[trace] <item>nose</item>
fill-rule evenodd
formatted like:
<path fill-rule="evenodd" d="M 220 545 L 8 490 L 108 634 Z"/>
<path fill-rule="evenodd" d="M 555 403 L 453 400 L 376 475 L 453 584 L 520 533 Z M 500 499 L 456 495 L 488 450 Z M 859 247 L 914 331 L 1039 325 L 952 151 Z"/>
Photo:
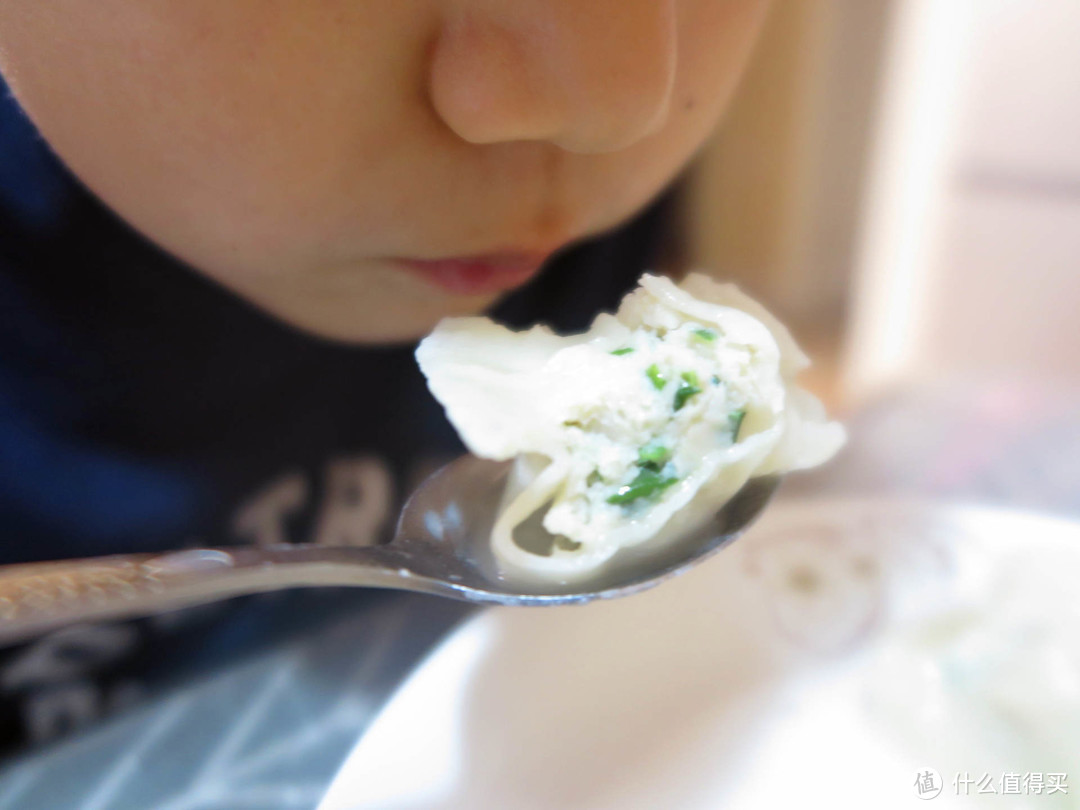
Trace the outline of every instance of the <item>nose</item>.
<path fill-rule="evenodd" d="M 517 141 L 547 141 L 569 151 L 591 153 L 615 151 L 629 146 L 660 128 L 667 118 L 677 62 L 676 0 L 473 0 L 449 17 L 440 29 L 430 66 L 430 96 L 437 114 L 461 139 L 478 145 Z"/>

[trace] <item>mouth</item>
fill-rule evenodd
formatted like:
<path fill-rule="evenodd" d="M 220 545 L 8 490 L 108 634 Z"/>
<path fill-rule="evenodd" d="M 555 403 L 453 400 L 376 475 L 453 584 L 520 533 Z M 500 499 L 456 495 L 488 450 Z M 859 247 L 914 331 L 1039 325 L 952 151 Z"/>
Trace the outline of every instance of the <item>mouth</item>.
<path fill-rule="evenodd" d="M 452 294 L 461 295 L 479 295 L 503 292 L 522 285 L 537 274 L 550 254 L 546 253 L 505 253 L 427 260 L 397 259 L 396 263 L 434 286 Z"/>

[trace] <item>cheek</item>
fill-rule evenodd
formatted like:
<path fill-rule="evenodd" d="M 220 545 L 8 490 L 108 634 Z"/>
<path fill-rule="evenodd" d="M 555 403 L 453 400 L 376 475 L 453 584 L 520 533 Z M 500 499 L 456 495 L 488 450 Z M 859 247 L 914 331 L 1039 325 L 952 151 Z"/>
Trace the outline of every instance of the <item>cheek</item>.
<path fill-rule="evenodd" d="M 234 257 L 237 265 L 283 266 L 323 240 L 326 224 L 347 199 L 355 228 L 365 200 L 353 181 L 351 195 L 343 190 L 344 178 L 377 174 L 383 156 L 401 139 L 394 133 L 401 107 L 414 99 L 410 90 L 423 55 L 425 23 L 410 10 L 425 4 L 331 0 L 228 0 L 99 0 L 94 4 L 63 0 L 30 6 L 28 0 L 11 0 L 12 6 L 0 5 L 0 29 L 10 24 L 21 28 L 8 38 L 0 31 L 0 51 L 10 52 L 11 77 L 21 100 L 53 147 L 89 187 L 133 225 L 194 264 L 214 268 Z"/>
<path fill-rule="evenodd" d="M 591 204 L 601 226 L 610 227 L 644 204 L 680 171 L 715 129 L 731 101 L 750 56 L 769 4 L 767 0 L 734 0 L 722 3 L 711 0 L 690 0 L 681 6 L 679 61 L 669 118 L 660 131 L 625 151 L 580 159 L 568 182 L 576 197 Z"/>
<path fill-rule="evenodd" d="M 689 128 L 701 139 L 714 128 L 729 105 L 752 53 L 770 4 L 768 0 L 685 0 L 679 31 L 681 45 L 679 74 L 672 110 L 672 125 Z"/>

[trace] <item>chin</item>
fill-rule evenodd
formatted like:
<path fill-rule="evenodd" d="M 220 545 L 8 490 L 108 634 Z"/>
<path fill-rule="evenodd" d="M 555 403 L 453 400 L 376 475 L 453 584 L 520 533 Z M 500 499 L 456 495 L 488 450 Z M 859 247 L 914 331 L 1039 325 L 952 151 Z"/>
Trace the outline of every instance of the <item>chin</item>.
<path fill-rule="evenodd" d="M 416 341 L 428 334 L 443 317 L 480 314 L 497 299 L 497 295 L 455 295 L 436 290 L 403 272 L 377 265 L 364 266 L 358 263 L 283 274 L 203 273 L 277 322 L 317 339 L 356 346 L 406 344 Z"/>
<path fill-rule="evenodd" d="M 494 296 L 448 297 L 442 300 L 396 302 L 374 301 L 368 297 L 352 300 L 344 298 L 333 301 L 306 302 L 294 300 L 286 302 L 253 301 L 259 308 L 279 321 L 297 330 L 322 340 L 359 346 L 405 344 L 416 342 L 430 332 L 444 317 L 480 314 L 493 303 Z"/>

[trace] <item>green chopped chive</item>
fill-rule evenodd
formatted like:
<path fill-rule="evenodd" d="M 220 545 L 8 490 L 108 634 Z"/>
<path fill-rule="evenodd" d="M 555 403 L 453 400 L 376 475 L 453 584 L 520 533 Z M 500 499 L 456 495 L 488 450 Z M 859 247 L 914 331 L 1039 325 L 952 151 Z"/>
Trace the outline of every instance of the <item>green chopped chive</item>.
<path fill-rule="evenodd" d="M 607 503 L 620 505 L 630 503 L 641 498 L 655 495 L 679 481 L 677 477 L 665 477 L 655 470 L 643 468 L 629 484 L 621 486 L 614 494 L 607 498 Z"/>
<path fill-rule="evenodd" d="M 701 328 L 693 330 L 693 335 L 700 340 L 707 342 L 714 342 L 717 338 L 717 333 L 708 329 Z"/>
<path fill-rule="evenodd" d="M 663 389 L 667 383 L 667 379 L 655 363 L 647 368 L 645 372 L 654 387 L 658 390 Z"/>
<path fill-rule="evenodd" d="M 633 352 L 635 348 L 631 347 L 624 347 L 611 351 L 610 354 L 617 356 L 622 356 Z"/>
<path fill-rule="evenodd" d="M 697 375 L 692 372 L 684 372 L 681 376 L 682 381 L 679 386 L 675 394 L 674 401 L 674 410 L 679 411 L 686 403 L 688 399 L 702 391 Z"/>
<path fill-rule="evenodd" d="M 663 466 L 671 458 L 671 450 L 658 442 L 653 441 L 647 444 L 639 449 L 637 464 L 638 466 L 659 472 Z"/>
<path fill-rule="evenodd" d="M 732 434 L 732 441 L 733 443 L 737 441 L 739 432 L 746 415 L 746 409 L 741 409 L 731 412 L 728 416 L 729 424 Z"/>
<path fill-rule="evenodd" d="M 592 486 L 603 481 L 603 477 L 599 474 L 598 470 L 595 470 L 590 473 L 586 479 L 586 486 Z"/>

